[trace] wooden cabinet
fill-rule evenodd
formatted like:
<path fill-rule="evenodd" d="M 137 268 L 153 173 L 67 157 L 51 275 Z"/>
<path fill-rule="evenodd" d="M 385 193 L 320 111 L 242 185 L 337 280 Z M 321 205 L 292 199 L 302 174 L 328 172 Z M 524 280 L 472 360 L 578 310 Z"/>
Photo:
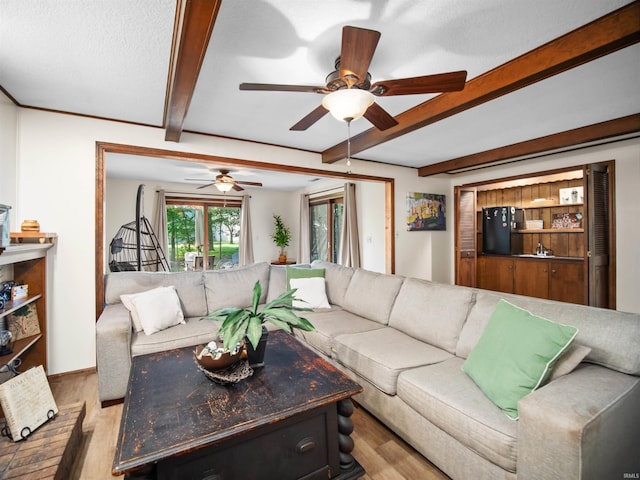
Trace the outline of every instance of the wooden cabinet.
<path fill-rule="evenodd" d="M 511 257 L 487 256 L 480 256 L 477 261 L 477 265 L 478 287 L 485 289 L 499 291 L 507 293 L 514 293 L 514 266 L 515 260 Z"/>
<path fill-rule="evenodd" d="M 0 255 L 0 265 L 3 281 L 14 280 L 28 285 L 28 297 L 20 300 L 6 302 L 3 310 L 0 310 L 0 318 L 5 325 L 8 316 L 25 306 L 31 304 L 36 306 L 40 330 L 40 334 L 16 340 L 12 346 L 13 352 L 0 358 L 0 367 L 14 364 L 17 358 L 21 359 L 20 371 L 41 364 L 47 372 L 47 349 L 46 345 L 47 325 L 47 314 L 46 301 L 47 289 L 46 258 L 48 249 L 53 246 L 50 242 L 43 244 L 32 244 L 10 245 Z"/>
<path fill-rule="evenodd" d="M 573 303 L 586 304 L 584 273 L 584 263 L 579 260 L 553 260 L 549 258 L 526 258 L 506 256 L 479 256 L 478 261 L 478 288 L 539 298 L 545 298 Z"/>
<path fill-rule="evenodd" d="M 549 264 L 549 299 L 581 304 L 587 304 L 587 298 L 585 284 L 585 276 L 584 267 L 582 262 L 567 262 L 551 261 Z"/>
<path fill-rule="evenodd" d="M 540 298 L 548 298 L 549 292 L 549 262 L 542 259 L 516 259 L 514 271 L 514 288 L 513 293 Z"/>
<path fill-rule="evenodd" d="M 455 231 L 455 284 L 608 308 L 616 308 L 615 280 L 616 276 L 615 253 L 615 165 L 613 161 L 603 162 L 474 183 L 454 187 Z M 511 257 L 505 260 L 486 259 L 483 253 L 482 208 L 510 206 L 523 210 L 525 223 L 515 232 L 522 244 L 521 254 L 532 258 Z M 549 257 L 539 258 L 535 257 L 539 243 L 553 254 Z"/>

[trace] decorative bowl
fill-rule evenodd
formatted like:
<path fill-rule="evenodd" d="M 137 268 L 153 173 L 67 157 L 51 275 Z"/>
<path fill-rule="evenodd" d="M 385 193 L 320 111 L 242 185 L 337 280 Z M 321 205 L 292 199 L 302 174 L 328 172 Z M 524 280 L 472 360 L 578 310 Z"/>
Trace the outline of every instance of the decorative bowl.
<path fill-rule="evenodd" d="M 196 362 L 203 368 L 210 371 L 224 370 L 239 361 L 243 352 L 243 345 L 239 344 L 231 351 L 223 347 L 222 341 L 212 341 L 205 345 L 198 345 L 194 352 Z"/>

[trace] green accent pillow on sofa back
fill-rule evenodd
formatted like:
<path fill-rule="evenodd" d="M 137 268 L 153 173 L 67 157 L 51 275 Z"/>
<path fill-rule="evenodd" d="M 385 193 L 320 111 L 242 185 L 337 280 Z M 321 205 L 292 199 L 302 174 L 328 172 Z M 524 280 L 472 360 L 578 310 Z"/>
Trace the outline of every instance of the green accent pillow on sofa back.
<path fill-rule="evenodd" d="M 487 396 L 512 419 L 518 419 L 518 401 L 544 384 L 558 359 L 567 351 L 578 331 L 575 327 L 564 325 L 539 317 L 504 300 L 500 300 L 476 346 L 471 352 L 463 365 L 463 369 Z"/>

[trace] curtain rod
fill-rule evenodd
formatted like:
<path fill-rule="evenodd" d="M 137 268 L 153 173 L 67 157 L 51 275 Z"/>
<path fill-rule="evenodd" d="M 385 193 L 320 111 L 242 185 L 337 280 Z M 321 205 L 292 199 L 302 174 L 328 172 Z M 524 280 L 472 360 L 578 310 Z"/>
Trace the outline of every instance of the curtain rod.
<path fill-rule="evenodd" d="M 329 192 L 335 192 L 344 191 L 344 187 L 342 186 L 336 186 L 338 187 L 329 188 L 324 190 L 308 193 L 309 196 L 318 195 Z"/>
<path fill-rule="evenodd" d="M 171 192 L 165 191 L 165 194 L 173 195 L 188 196 L 194 196 L 201 197 L 206 196 L 219 198 L 223 198 L 242 199 L 245 195 L 234 195 L 212 194 L 202 193 L 202 194 L 190 192 Z M 156 190 L 156 194 L 160 192 L 160 190 Z M 249 198 L 252 197 L 248 194 Z"/>

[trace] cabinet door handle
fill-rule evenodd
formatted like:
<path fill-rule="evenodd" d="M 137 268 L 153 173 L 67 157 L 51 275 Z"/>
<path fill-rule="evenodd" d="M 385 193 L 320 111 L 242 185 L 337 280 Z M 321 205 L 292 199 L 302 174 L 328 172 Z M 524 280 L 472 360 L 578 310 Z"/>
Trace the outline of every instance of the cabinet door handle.
<path fill-rule="evenodd" d="M 296 446 L 296 451 L 301 454 L 310 451 L 314 449 L 316 445 L 314 439 L 310 437 L 307 437 L 301 440 L 300 440 Z"/>
<path fill-rule="evenodd" d="M 557 270 L 553 269 L 551 270 L 552 274 L 555 274 L 557 272 L 555 271 Z"/>

